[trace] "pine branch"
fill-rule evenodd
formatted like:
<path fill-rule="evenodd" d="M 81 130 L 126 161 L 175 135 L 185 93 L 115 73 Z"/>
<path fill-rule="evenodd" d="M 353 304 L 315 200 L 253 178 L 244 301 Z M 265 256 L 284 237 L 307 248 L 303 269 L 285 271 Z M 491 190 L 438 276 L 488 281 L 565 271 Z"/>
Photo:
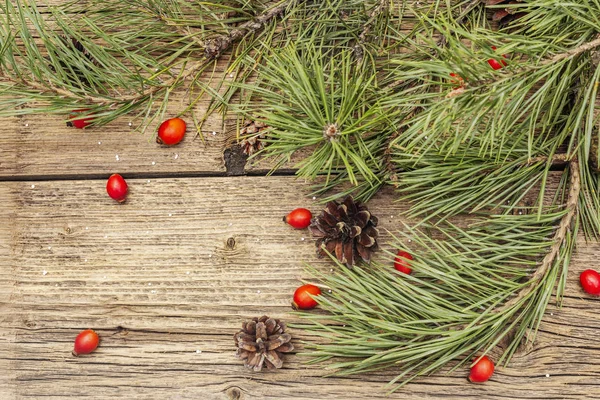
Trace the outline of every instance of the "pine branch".
<path fill-rule="evenodd" d="M 495 312 L 501 313 L 511 308 L 530 295 L 533 291 L 537 289 L 539 283 L 545 276 L 558 257 L 560 251 L 563 246 L 568 233 L 574 222 L 578 214 L 578 206 L 581 188 L 581 179 L 578 160 L 575 158 L 569 162 L 570 188 L 566 204 L 565 205 L 567 212 L 561 220 L 552 240 L 552 245 L 549 251 L 543 259 L 540 265 L 529 280 L 529 285 L 522 290 L 513 298 L 506 303 Z"/>
<path fill-rule="evenodd" d="M 220 36 L 212 39 L 205 43 L 205 57 L 208 61 L 217 58 L 235 42 L 248 35 L 256 32 L 273 19 L 284 13 L 287 7 L 295 1 L 292 0 L 287 0 L 272 8 L 265 11 L 254 19 L 241 24 L 238 28 L 233 29 L 229 34 Z"/>

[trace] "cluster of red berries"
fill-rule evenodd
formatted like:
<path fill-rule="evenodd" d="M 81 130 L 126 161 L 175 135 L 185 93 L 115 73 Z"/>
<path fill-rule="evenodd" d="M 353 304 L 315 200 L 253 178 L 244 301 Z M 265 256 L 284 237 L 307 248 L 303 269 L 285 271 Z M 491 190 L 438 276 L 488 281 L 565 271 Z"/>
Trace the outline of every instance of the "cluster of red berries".
<path fill-rule="evenodd" d="M 161 124 L 158 130 L 157 143 L 169 146 L 175 145 L 179 143 L 183 140 L 187 128 L 185 121 L 179 118 L 173 118 L 165 121 Z M 106 189 L 109 196 L 118 202 L 124 202 L 126 199 L 128 191 L 128 186 L 124 178 L 118 174 L 113 174 L 108 178 Z M 73 120 L 73 126 L 83 128 L 89 124 L 85 123 L 86 119 L 81 120 Z"/>

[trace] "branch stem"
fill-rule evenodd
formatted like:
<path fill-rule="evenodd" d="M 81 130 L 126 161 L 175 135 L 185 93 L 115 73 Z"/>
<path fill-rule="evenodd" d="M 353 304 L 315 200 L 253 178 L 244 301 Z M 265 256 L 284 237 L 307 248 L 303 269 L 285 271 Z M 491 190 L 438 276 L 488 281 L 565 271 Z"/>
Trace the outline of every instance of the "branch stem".
<path fill-rule="evenodd" d="M 544 277 L 556 259 L 564 242 L 568 232 L 578 212 L 578 204 L 581 187 L 581 179 L 578 158 L 569 161 L 570 188 L 566 204 L 567 213 L 562 218 L 553 238 L 553 243 L 549 251 L 543 259 L 540 265 L 529 280 L 529 284 L 518 293 L 517 296 L 508 301 L 501 307 L 494 312 L 501 313 L 508 310 L 532 293 L 537 287 L 539 283 Z"/>
<path fill-rule="evenodd" d="M 379 4 L 376 5 L 371 12 L 367 21 L 364 25 L 359 36 L 356 44 L 354 47 L 354 51 L 356 55 L 356 58 L 359 62 L 363 59 L 364 55 L 363 45 L 367 42 L 367 37 L 379 17 L 380 16 L 389 11 L 389 0 L 380 0 Z"/>
<path fill-rule="evenodd" d="M 587 42 L 575 48 L 569 50 L 563 53 L 558 54 L 551 58 L 543 62 L 542 65 L 546 65 L 555 63 L 563 60 L 569 58 L 579 55 L 583 53 L 594 49 L 600 46 L 600 35 L 597 35 L 595 39 L 589 42 Z"/>
<path fill-rule="evenodd" d="M 213 59 L 217 58 L 235 42 L 247 35 L 258 31 L 264 27 L 267 23 L 284 12 L 285 10 L 292 1 L 287 0 L 272 8 L 265 11 L 255 18 L 242 24 L 238 27 L 232 30 L 229 34 L 218 36 L 210 40 L 205 43 L 205 57 L 208 59 Z"/>

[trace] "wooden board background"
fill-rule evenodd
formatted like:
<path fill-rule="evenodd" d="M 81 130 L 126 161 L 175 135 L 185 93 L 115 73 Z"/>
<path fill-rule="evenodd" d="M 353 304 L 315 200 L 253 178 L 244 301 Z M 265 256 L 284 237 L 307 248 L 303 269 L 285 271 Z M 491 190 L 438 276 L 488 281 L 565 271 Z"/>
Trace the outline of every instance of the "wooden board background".
<path fill-rule="evenodd" d="M 34 116 L 0 119 L 0 203 L 4 208 L 0 215 L 0 400 L 52 398 L 221 399 L 465 399 L 600 399 L 600 299 L 586 296 L 577 284 L 579 272 L 587 268 L 600 268 L 600 245 L 581 241 L 569 274 L 563 308 L 550 307 L 543 321 L 537 343 L 519 351 L 508 367 L 499 367 L 492 380 L 484 385 L 467 384 L 465 368 L 422 378 L 389 397 L 384 384 L 394 376 L 395 370 L 350 377 L 327 377 L 321 366 L 308 366 L 298 354 L 288 355 L 282 371 L 256 374 L 246 370 L 234 356 L 233 335 L 245 319 L 266 314 L 294 322 L 289 304 L 294 290 L 304 276 L 303 264 L 307 262 L 329 269 L 328 263 L 314 256 L 314 245 L 306 231 L 294 231 L 281 222 L 281 217 L 294 207 L 305 206 L 316 212 L 321 208 L 309 195 L 310 185 L 285 174 L 264 177 L 265 168 L 247 168 L 254 176 L 230 176 L 222 155 L 231 142 L 231 132 L 222 131 L 218 118 L 209 119 L 205 127 L 206 144 L 190 134 L 181 145 L 169 149 L 154 144 L 151 134 L 134 133 L 126 117 L 104 128 L 81 131 L 66 128 L 60 117 Z M 392 190 L 384 190 L 371 201 L 370 209 L 379 216 L 383 229 L 400 230 L 400 214 L 406 206 L 394 201 Z M 70 354 L 74 337 L 84 328 L 95 328 L 103 338 L 100 348 L 92 355 L 75 358 Z M 127 178 L 132 191 L 126 204 L 118 205 L 105 195 L 105 178 L 118 171 Z M 298 351 L 302 351 L 301 340 L 316 340 L 301 331 L 293 331 Z"/>

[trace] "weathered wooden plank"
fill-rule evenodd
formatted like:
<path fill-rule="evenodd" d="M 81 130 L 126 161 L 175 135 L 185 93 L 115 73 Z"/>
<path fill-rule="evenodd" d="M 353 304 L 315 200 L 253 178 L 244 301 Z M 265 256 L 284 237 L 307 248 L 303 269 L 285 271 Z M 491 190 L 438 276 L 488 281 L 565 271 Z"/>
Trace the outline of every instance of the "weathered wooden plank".
<path fill-rule="evenodd" d="M 64 119 L 59 116 L 37 115 L 0 119 L 0 123 L 5 128 L 0 139 L 0 177 L 49 176 L 71 175 L 84 176 L 113 173 L 159 175 L 167 173 L 178 174 L 207 174 L 224 173 L 223 150 L 228 144 L 228 135 L 222 128 L 221 117 L 217 116 L 211 117 L 203 127 L 204 143 L 196 131 L 191 120 L 189 125 L 186 138 L 179 145 L 171 147 L 161 146 L 154 142 L 155 130 L 151 129 L 144 134 L 135 131 L 135 127 L 129 126 L 130 119 L 122 118 L 101 129 L 95 128 L 82 130 L 66 127 Z M 203 117 L 203 108 L 196 110 L 199 118 Z"/>
<path fill-rule="evenodd" d="M 81 181 L 5 182 L 0 187 L 0 199 L 16 214 L 0 227 L 4 258 L 9 257 L 10 276 L 2 279 L 15 285 L 9 303 L 4 303 L 0 319 L 0 368 L 12 372 L 0 380 L 2 398 L 78 397 L 103 398 L 111 396 L 143 398 L 262 399 L 333 399 L 386 398 L 384 384 L 395 375 L 393 371 L 343 378 L 325 378 L 321 366 L 306 366 L 296 354 L 288 357 L 282 372 L 256 374 L 246 371 L 234 357 L 232 336 L 243 319 L 267 313 L 293 322 L 289 300 L 303 273 L 302 262 L 310 262 L 329 269 L 328 263 L 314 256 L 313 245 L 306 231 L 296 231 L 283 224 L 280 217 L 295 206 L 307 206 L 316 212 L 321 207 L 305 196 L 307 185 L 288 177 L 223 178 L 129 180 L 132 195 L 122 206 L 105 196 L 103 180 Z M 600 248 L 582 241 L 570 272 L 564 308 L 552 308 L 545 318 L 537 344 L 518 353 L 508 368 L 499 368 L 492 381 L 484 385 L 467 384 L 465 369 L 420 379 L 390 398 L 503 398 L 566 399 L 595 398 L 600 388 L 598 355 L 600 351 L 600 319 L 597 315 L 598 300 L 583 295 L 577 283 L 578 272 L 588 267 L 597 267 Z M 404 205 L 394 201 L 389 190 L 375 197 L 370 205 L 384 229 L 397 230 Z M 77 331 L 89 327 L 99 330 L 103 343 L 95 354 L 74 359 L 69 353 Z M 305 332 L 295 331 L 296 343 L 301 350 L 300 340 L 311 339 Z M 226 245 L 230 237 L 236 242 L 233 247 Z"/>
<path fill-rule="evenodd" d="M 14 223 L 15 219 L 14 196 L 11 188 L 6 185 L 0 185 L 0 201 L 5 207 L 0 214 L 0 316 L 6 312 L 14 312 L 16 306 L 13 302 L 15 263 L 11 253 L 14 241 L 13 233 L 16 232 Z M 7 326 L 0 329 L 0 352 L 2 352 L 2 357 L 0 357 L 0 371 L 3 371 L 0 380 L 0 398 L 14 398 L 16 385 L 16 376 L 15 371 L 11 364 L 13 344 L 15 336 L 15 331 Z"/>

